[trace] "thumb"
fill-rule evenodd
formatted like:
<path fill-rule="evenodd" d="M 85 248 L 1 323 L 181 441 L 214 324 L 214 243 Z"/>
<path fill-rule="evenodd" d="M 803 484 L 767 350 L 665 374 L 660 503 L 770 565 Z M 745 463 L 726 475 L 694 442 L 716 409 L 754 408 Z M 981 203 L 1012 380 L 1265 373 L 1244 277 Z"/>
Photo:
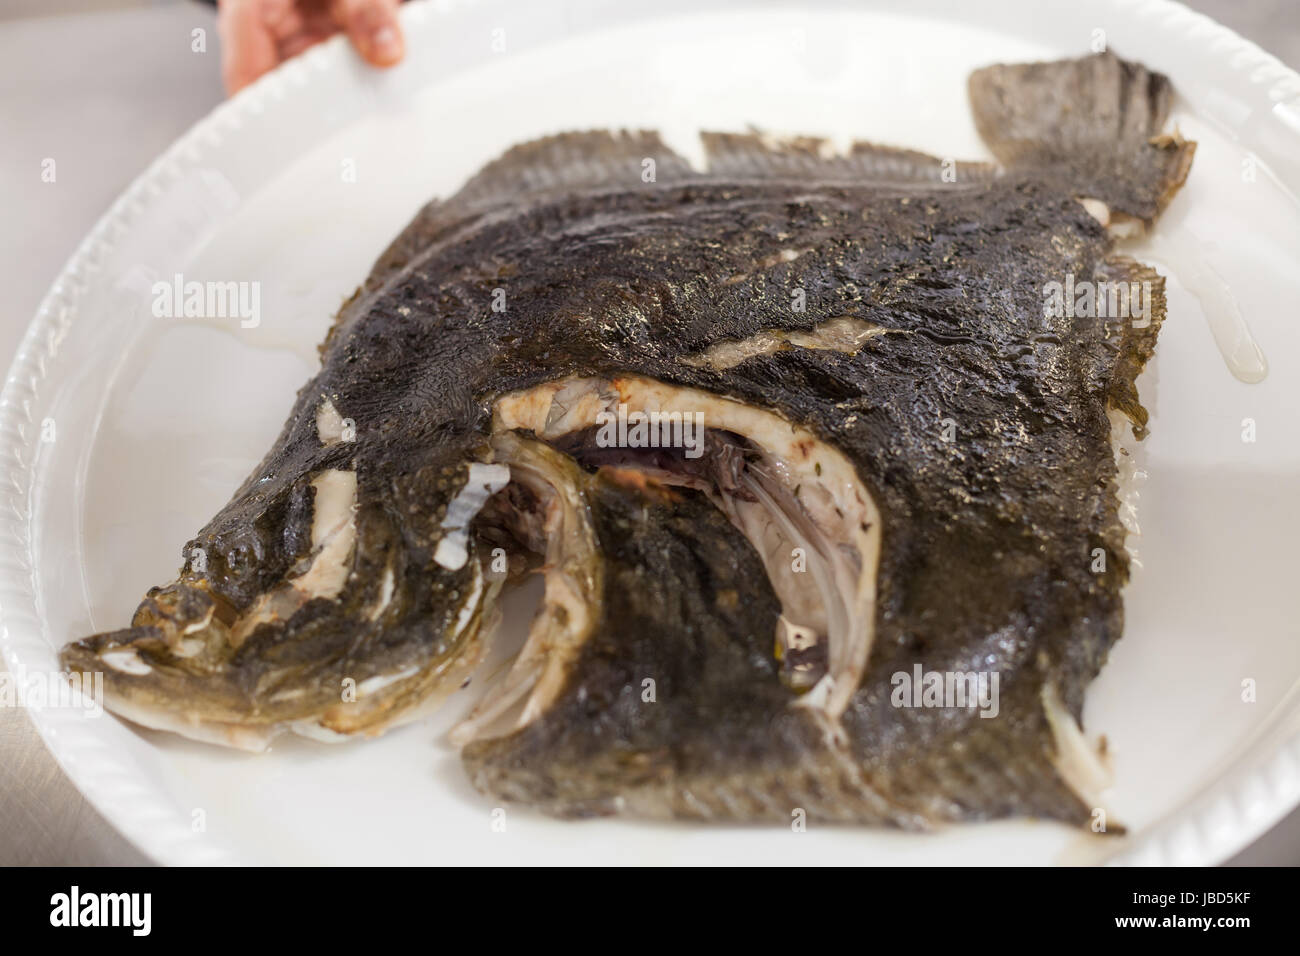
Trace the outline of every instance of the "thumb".
<path fill-rule="evenodd" d="M 398 0 L 334 0 L 331 6 L 331 13 L 335 22 L 346 34 L 363 59 L 375 66 L 391 66 L 400 61 L 404 54 L 404 43 L 397 15 Z"/>

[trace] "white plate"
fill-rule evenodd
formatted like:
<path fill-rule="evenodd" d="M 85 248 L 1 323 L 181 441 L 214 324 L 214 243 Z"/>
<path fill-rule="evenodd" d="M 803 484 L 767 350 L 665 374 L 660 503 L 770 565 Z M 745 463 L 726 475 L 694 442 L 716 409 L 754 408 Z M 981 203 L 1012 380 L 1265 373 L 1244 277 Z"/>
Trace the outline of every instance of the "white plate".
<path fill-rule="evenodd" d="M 1163 0 L 1083 5 L 910 3 L 863 10 L 860 3 L 818 3 L 814 11 L 694 0 L 649 3 L 415 4 L 403 10 L 411 56 L 393 73 L 364 70 L 340 41 L 310 52 L 215 111 L 158 160 L 108 213 L 75 255 L 41 307 L 11 372 L 0 409 L 0 600 L 5 658 L 12 670 L 36 676 L 57 671 L 56 648 L 68 639 L 125 623 L 145 588 L 174 574 L 180 545 L 217 510 L 274 439 L 331 316 L 385 244 L 427 197 L 448 192 L 506 145 L 558 129 L 604 126 L 659 127 L 688 154 L 697 128 L 763 128 L 882 140 L 959 158 L 986 157 L 965 106 L 965 75 L 980 64 L 1086 53 L 1102 29 L 1112 49 L 1170 74 L 1184 98 L 1176 113 L 1184 134 L 1201 142 L 1191 178 L 1159 230 L 1172 243 L 1150 254 L 1173 270 L 1168 320 L 1153 367 L 1140 384 L 1153 417 L 1141 507 L 1140 569 L 1127 592 L 1128 630 L 1087 698 L 1086 728 L 1109 737 L 1117 779 L 1108 801 L 1132 835 L 1104 840 L 1041 822 L 955 827 L 938 834 L 654 825 L 616 820 L 564 823 L 512 808 L 503 834 L 490 827 L 492 806 L 471 789 L 441 734 L 447 715 L 371 742 L 334 748 L 295 739 L 260 757 L 233 754 L 51 706 L 32 713 L 53 754 L 98 809 L 145 852 L 165 863 L 231 862 L 1087 862 L 1210 863 L 1228 856 L 1265 830 L 1300 799 L 1300 643 L 1292 596 L 1300 513 L 1289 496 L 1300 476 L 1299 210 L 1300 78 L 1230 32 Z M 261 326 L 154 319 L 149 312 L 149 283 L 180 272 L 188 278 L 261 282 Z M 1202 312 L 1221 310 L 1224 291 L 1240 305 L 1272 368 L 1263 384 L 1245 385 L 1228 374 Z M 1242 419 L 1254 419 L 1258 440 L 1242 442 Z M 1245 679 L 1255 680 L 1256 702 L 1241 701 Z"/>

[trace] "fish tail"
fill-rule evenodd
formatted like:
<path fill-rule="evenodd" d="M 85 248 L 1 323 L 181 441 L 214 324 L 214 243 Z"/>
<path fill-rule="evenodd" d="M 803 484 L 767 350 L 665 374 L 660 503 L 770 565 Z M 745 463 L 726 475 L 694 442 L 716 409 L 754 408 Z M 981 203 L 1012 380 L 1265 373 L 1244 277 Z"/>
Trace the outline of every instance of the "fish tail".
<path fill-rule="evenodd" d="M 1009 169 L 1056 169 L 1068 177 L 1080 199 L 1104 205 L 1095 208 L 1106 223 L 1130 221 L 1147 229 L 1186 180 L 1196 145 L 1183 139 L 1178 131 L 1164 132 L 1174 91 L 1167 77 L 1107 52 L 1078 59 L 1042 63 L 989 66 L 970 75 L 969 94 L 977 129 L 1000 162 Z"/>

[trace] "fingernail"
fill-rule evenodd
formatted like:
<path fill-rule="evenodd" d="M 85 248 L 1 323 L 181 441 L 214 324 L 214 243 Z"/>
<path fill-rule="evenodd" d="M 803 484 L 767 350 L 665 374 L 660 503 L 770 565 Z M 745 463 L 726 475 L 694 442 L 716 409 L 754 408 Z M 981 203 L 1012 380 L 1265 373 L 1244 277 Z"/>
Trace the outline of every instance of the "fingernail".
<path fill-rule="evenodd" d="M 395 28 L 386 25 L 379 28 L 372 33 L 370 39 L 372 51 L 376 58 L 386 61 L 394 61 L 400 58 L 402 54 L 402 45 L 400 37 Z"/>

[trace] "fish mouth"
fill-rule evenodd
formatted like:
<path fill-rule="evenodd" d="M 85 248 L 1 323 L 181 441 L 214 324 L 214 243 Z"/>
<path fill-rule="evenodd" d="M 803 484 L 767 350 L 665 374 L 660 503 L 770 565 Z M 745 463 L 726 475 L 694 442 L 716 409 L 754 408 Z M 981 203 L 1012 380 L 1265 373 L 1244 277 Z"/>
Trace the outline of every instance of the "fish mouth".
<path fill-rule="evenodd" d="M 63 666 L 73 673 L 102 674 L 106 708 L 137 725 L 241 750 L 260 752 L 285 731 L 328 743 L 375 735 L 425 715 L 472 675 L 496 619 L 495 598 L 501 583 L 487 579 L 478 563 L 470 563 L 444 592 L 441 626 L 419 615 L 408 584 L 413 569 L 403 568 L 393 529 L 385 524 L 381 511 L 360 507 L 355 470 L 323 469 L 310 476 L 309 544 L 285 575 L 238 608 L 226 595 L 220 581 L 188 565 L 176 582 L 151 590 L 136 612 L 130 628 L 93 635 L 65 646 L 59 653 Z M 359 648 L 381 644 L 390 632 L 398 634 L 379 653 L 365 654 Z M 426 575 L 421 582 L 426 593 L 432 590 Z"/>
<path fill-rule="evenodd" d="M 431 653 L 403 665 L 375 668 L 353 679 L 304 680 L 291 668 L 267 668 L 249 678 L 230 665 L 229 631 L 215 626 L 200 629 L 178 649 L 168 643 L 165 629 L 147 625 L 94 635 L 62 648 L 59 660 L 69 673 L 102 674 L 105 708 L 132 723 L 148 729 L 171 732 L 193 740 L 250 752 L 264 752 L 277 737 L 290 733 L 328 744 L 371 737 L 428 715 L 473 674 L 499 615 L 493 602 L 501 584 L 486 580 L 475 567 L 474 584 L 459 612 L 453 652 Z M 291 621 L 276 621 L 272 628 L 287 633 Z"/>
<path fill-rule="evenodd" d="M 451 735 L 457 745 L 523 729 L 555 703 L 580 648 L 600 617 L 600 558 L 579 486 L 582 470 L 598 470 L 650 493 L 670 494 L 675 486 L 704 492 L 757 550 L 782 609 L 773 644 L 783 682 L 798 694 L 794 706 L 808 707 L 824 720 L 828 733 L 839 736 L 839 719 L 861 682 L 874 638 L 877 569 L 881 544 L 880 512 L 850 461 L 831 445 L 775 412 L 722 396 L 645 377 L 567 378 L 505 395 L 494 404 L 492 460 L 509 466 L 513 485 L 527 489 L 527 498 L 503 499 L 483 511 L 481 524 L 524 526 L 519 542 L 544 558 L 545 593 L 535 623 L 514 665 Z M 660 434 L 629 435 L 618 431 L 618 420 L 658 425 Z"/>

